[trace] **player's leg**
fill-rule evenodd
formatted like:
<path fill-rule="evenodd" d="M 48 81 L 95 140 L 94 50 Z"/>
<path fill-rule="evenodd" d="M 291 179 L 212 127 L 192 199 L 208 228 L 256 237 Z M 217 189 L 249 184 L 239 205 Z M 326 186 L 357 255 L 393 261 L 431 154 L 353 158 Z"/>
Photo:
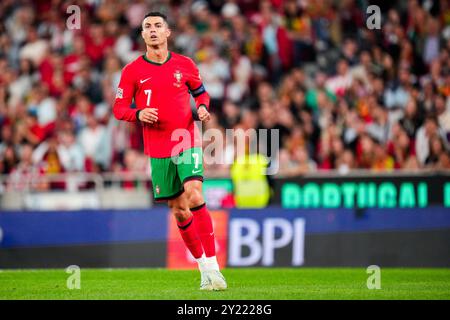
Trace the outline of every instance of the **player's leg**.
<path fill-rule="evenodd" d="M 189 207 L 194 216 L 196 228 L 200 238 L 207 258 L 215 257 L 215 241 L 212 220 L 203 197 L 202 191 L 203 171 L 203 157 L 201 148 L 191 148 L 181 153 L 177 160 L 177 169 L 180 180 L 183 184 Z"/>
<path fill-rule="evenodd" d="M 195 226 L 205 252 L 205 269 L 213 271 L 212 277 L 214 278 L 214 289 L 219 290 L 223 290 L 227 287 L 225 280 L 220 272 L 216 256 L 214 231 L 211 216 L 208 210 L 202 193 L 203 177 L 202 152 L 201 148 L 193 148 L 181 153 L 177 164 L 178 176 L 183 183 L 184 193 L 187 199 L 190 210 L 194 216 Z"/>
<path fill-rule="evenodd" d="M 189 207 L 194 217 L 196 224 L 196 228 L 200 238 L 207 258 L 213 257 L 216 255 L 215 248 L 215 240 L 212 220 L 209 212 L 206 205 L 202 192 L 202 181 L 198 180 L 189 180 L 184 183 L 184 188 L 186 197 L 188 201 Z"/>
<path fill-rule="evenodd" d="M 202 189 L 203 173 L 203 161 L 202 149 L 198 147 L 189 149 L 181 153 L 177 160 L 177 170 L 180 181 L 183 185 L 188 202 L 189 207 L 193 215 L 196 222 L 196 227 L 202 243 L 207 258 L 214 257 L 215 255 L 215 241 L 212 220 L 203 197 Z"/>
<path fill-rule="evenodd" d="M 176 218 L 179 231 L 186 246 L 197 261 L 199 270 L 201 274 L 201 280 L 200 289 L 209 291 L 214 290 L 213 283 L 204 267 L 205 263 L 205 260 L 203 248 L 195 226 L 195 221 L 193 216 L 189 209 L 188 200 L 185 193 L 183 193 L 175 199 L 168 200 L 168 204 L 171 212 Z"/>
<path fill-rule="evenodd" d="M 176 198 L 168 200 L 168 205 L 177 222 L 177 225 L 181 236 L 186 246 L 191 253 L 194 258 L 198 259 L 202 258 L 203 254 L 203 248 L 195 227 L 194 218 L 192 214 L 189 209 L 188 200 L 184 192 Z"/>
<path fill-rule="evenodd" d="M 172 214 L 176 220 L 180 234 L 186 246 L 195 259 L 203 259 L 203 248 L 194 225 L 193 216 L 189 209 L 188 201 L 184 193 L 183 187 L 177 173 L 177 169 L 175 164 L 171 158 L 151 158 L 152 180 L 155 201 L 168 201 L 168 205 Z"/>
<path fill-rule="evenodd" d="M 220 271 L 215 252 L 215 240 L 212 220 L 202 195 L 202 181 L 192 179 L 185 182 L 184 185 L 185 192 L 184 194 L 187 199 L 190 209 L 193 215 L 196 229 L 206 255 L 203 261 L 199 260 L 200 271 L 204 271 L 201 273 L 208 278 L 211 283 L 214 290 L 225 290 L 227 286 L 225 279 Z"/>

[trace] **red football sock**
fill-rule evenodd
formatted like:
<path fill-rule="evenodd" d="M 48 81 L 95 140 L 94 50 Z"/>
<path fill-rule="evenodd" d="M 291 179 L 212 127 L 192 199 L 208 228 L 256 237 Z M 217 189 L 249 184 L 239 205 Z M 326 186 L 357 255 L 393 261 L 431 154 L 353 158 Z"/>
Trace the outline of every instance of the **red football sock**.
<path fill-rule="evenodd" d="M 195 226 L 205 252 L 205 257 L 210 257 L 215 256 L 216 252 L 215 251 L 215 240 L 212 221 L 210 214 L 207 208 L 205 203 L 197 207 L 190 209 L 193 214 L 195 218 Z"/>
<path fill-rule="evenodd" d="M 195 259 L 199 258 L 203 255 L 203 251 L 202 244 L 197 233 L 196 229 L 194 225 L 194 217 L 192 216 L 185 221 L 181 222 L 177 222 L 178 227 L 183 240 L 186 246 L 189 250 Z"/>

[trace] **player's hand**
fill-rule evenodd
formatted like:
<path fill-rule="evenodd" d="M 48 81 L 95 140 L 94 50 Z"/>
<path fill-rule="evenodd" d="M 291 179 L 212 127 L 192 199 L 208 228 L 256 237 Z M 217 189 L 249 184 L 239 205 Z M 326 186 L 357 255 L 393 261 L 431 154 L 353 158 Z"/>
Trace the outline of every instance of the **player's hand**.
<path fill-rule="evenodd" d="M 158 118 L 158 109 L 154 108 L 144 108 L 146 109 L 142 109 L 139 113 L 139 120 L 145 123 L 153 124 L 153 123 L 157 122 Z"/>
<path fill-rule="evenodd" d="M 202 106 L 201 105 L 198 109 L 198 112 L 199 120 L 203 122 L 206 122 L 210 120 L 210 115 L 206 107 Z"/>

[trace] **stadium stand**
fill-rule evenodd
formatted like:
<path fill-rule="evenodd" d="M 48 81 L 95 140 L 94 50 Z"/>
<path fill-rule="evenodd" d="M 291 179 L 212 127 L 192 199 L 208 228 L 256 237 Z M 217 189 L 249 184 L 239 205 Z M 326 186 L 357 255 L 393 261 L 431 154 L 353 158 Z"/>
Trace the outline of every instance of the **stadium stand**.
<path fill-rule="evenodd" d="M 433 1 L 431 7 L 421 0 L 391 1 L 382 6 L 382 30 L 365 29 L 367 1 L 297 1 L 293 0 L 183 1 L 128 1 L 107 0 L 103 1 L 8 1 L 0 2 L 0 172 L 3 176 L 4 188 L 13 185 L 15 190 L 21 190 L 21 181 L 30 179 L 34 182 L 26 187 L 41 191 L 67 188 L 68 181 L 52 181 L 44 179 L 47 175 L 73 173 L 106 174 L 149 173 L 149 162 L 143 153 L 140 125 L 120 123 L 113 118 L 111 109 L 122 67 L 146 51 L 140 35 L 140 22 L 147 11 L 156 10 L 167 13 L 173 32 L 170 45 L 172 50 L 191 56 L 198 64 L 205 86 L 212 98 L 212 120 L 203 129 L 274 128 L 280 131 L 279 176 L 296 176 L 307 173 L 334 170 L 343 173 L 361 169 L 376 171 L 399 170 L 450 170 L 450 6 L 447 0 Z M 81 8 L 80 29 L 66 28 L 67 7 L 73 3 Z M 206 176 L 229 176 L 230 164 L 206 165 Z M 136 188 L 136 181 L 131 178 L 119 182 L 124 189 Z M 225 159 L 234 157 L 226 144 L 223 151 Z"/>

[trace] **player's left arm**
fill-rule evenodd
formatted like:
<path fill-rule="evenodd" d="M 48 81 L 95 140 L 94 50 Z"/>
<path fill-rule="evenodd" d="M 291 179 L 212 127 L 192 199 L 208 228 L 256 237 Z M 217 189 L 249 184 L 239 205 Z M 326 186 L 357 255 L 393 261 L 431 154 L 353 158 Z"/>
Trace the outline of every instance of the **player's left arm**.
<path fill-rule="evenodd" d="M 202 121 L 208 121 L 210 118 L 209 109 L 210 97 L 205 88 L 202 82 L 200 74 L 198 69 L 194 62 L 191 59 L 191 75 L 187 82 L 187 84 L 190 93 L 193 97 L 195 101 L 199 118 Z"/>

